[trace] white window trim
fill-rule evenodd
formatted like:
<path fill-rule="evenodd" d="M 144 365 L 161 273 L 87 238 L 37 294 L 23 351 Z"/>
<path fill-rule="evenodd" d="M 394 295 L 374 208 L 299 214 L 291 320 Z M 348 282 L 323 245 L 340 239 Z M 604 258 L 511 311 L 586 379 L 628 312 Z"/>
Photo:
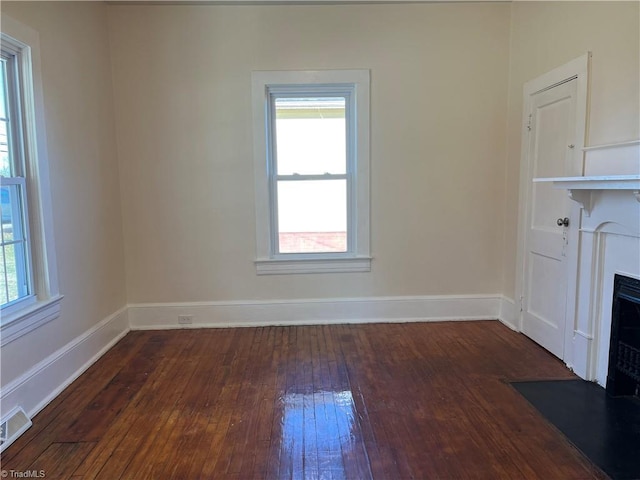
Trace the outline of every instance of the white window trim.
<path fill-rule="evenodd" d="M 272 274 L 319 273 L 336 272 L 370 272 L 370 189 L 369 185 L 370 161 L 369 135 L 370 129 L 370 70 L 327 70 L 323 71 L 252 71 L 252 87 L 256 228 L 257 258 L 255 262 L 257 275 Z M 354 240 L 351 251 L 347 253 L 295 254 L 274 254 L 272 244 L 275 233 L 272 229 L 267 151 L 267 138 L 269 134 L 268 103 L 268 88 L 293 86 L 315 88 L 324 86 L 331 87 L 337 85 L 353 85 L 355 126 L 354 139 L 355 152 L 354 165 L 355 182 L 351 186 L 355 199 L 350 215 L 352 219 L 350 226 Z"/>
<path fill-rule="evenodd" d="M 21 77 L 22 85 L 24 125 L 24 143 L 26 162 L 25 180 L 32 187 L 28 189 L 29 220 L 32 255 L 33 281 L 35 297 L 18 309 L 5 309 L 0 320 L 0 346 L 4 346 L 59 316 L 62 296 L 59 292 L 49 176 L 42 82 L 40 67 L 40 57 L 39 36 L 37 32 L 15 20 L 3 14 L 1 29 L 1 39 L 3 47 L 19 52 L 19 62 L 23 73 Z"/>

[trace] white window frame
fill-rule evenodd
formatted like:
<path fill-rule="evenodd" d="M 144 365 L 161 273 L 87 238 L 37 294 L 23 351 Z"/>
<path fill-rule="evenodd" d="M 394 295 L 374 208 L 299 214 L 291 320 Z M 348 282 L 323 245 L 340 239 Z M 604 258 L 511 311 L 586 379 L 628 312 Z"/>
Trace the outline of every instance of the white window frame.
<path fill-rule="evenodd" d="M 12 199 L 11 208 L 14 225 L 23 237 L 20 243 L 24 243 L 24 255 L 20 262 L 16 251 L 16 268 L 18 276 L 19 290 L 23 290 L 19 298 L 2 306 L 1 312 L 4 316 L 21 310 L 35 303 L 37 299 L 34 290 L 30 232 L 29 223 L 28 188 L 26 180 L 26 160 L 23 105 L 23 97 L 22 93 L 24 86 L 22 80 L 24 73 L 21 58 L 22 47 L 11 38 L 2 35 L 1 56 L 6 63 L 6 86 L 8 94 L 5 107 L 8 112 L 8 125 L 7 138 L 13 162 L 13 174 L 8 177 L 1 177 L 1 183 L 3 187 L 17 187 L 16 191 L 17 195 Z"/>
<path fill-rule="evenodd" d="M 15 58 L 18 74 L 20 101 L 20 148 L 24 157 L 22 173 L 26 194 L 29 249 L 30 253 L 32 295 L 3 308 L 0 317 L 0 346 L 4 346 L 59 316 L 61 296 L 58 289 L 57 263 L 56 261 L 47 154 L 47 146 L 40 65 L 39 35 L 34 30 L 3 14 L 0 36 L 0 42 L 3 55 L 10 55 Z"/>
<path fill-rule="evenodd" d="M 257 274 L 321 273 L 328 272 L 370 272 L 370 192 L 369 187 L 370 165 L 369 139 L 370 95 L 370 70 L 326 70 L 322 71 L 252 71 L 252 85 L 255 197 L 257 256 L 255 263 Z M 272 124 L 274 111 L 272 103 L 273 97 L 282 95 L 319 96 L 345 96 L 349 104 L 346 110 L 347 136 L 347 166 L 345 178 L 348 184 L 347 229 L 348 245 L 347 252 L 325 253 L 280 253 L 276 252 L 277 240 L 277 219 L 275 195 L 276 175 L 272 152 L 273 136 Z"/>

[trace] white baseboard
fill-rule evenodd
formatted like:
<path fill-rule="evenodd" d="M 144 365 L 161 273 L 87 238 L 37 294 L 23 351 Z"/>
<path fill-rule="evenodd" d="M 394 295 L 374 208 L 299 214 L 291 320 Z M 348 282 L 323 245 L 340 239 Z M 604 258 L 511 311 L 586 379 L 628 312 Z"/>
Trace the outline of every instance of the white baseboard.
<path fill-rule="evenodd" d="M 129 305 L 129 318 L 131 330 L 265 326 L 328 324 L 351 323 L 376 323 L 498 319 L 500 313 L 501 295 L 466 295 L 462 296 L 382 297 L 255 301 L 211 302 L 149 304 L 139 304 Z M 192 324 L 184 325 L 178 323 L 178 315 L 193 315 Z"/>
<path fill-rule="evenodd" d="M 34 366 L 18 378 L 3 386 L 0 394 L 1 416 L 15 407 L 20 406 L 27 412 L 28 416 L 32 418 L 105 353 L 129 331 L 128 308 L 124 307 L 108 317 L 75 339 Z"/>
<path fill-rule="evenodd" d="M 505 297 L 500 297 L 500 309 L 499 320 L 505 325 L 511 329 L 515 331 L 520 332 L 521 330 L 518 326 L 518 311 L 515 303 L 512 299 Z"/>

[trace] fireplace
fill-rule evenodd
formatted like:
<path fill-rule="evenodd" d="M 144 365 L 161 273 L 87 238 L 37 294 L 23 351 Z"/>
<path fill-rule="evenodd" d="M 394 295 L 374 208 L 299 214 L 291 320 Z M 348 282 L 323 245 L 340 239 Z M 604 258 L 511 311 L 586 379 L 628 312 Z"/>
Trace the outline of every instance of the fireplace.
<path fill-rule="evenodd" d="M 609 363 L 606 387 L 607 393 L 613 396 L 640 396 L 640 280 L 616 274 L 614 278 L 613 303 L 611 325 L 611 333 L 609 355 Z"/>
<path fill-rule="evenodd" d="M 639 382 L 637 367 L 632 368 L 631 357 L 639 358 L 638 327 L 629 326 L 628 318 L 635 316 L 638 323 L 638 283 L 632 280 L 640 278 L 640 161 L 640 140 L 612 144 L 584 147 L 583 176 L 547 179 L 557 188 L 567 189 L 572 202 L 572 218 L 581 218 L 575 231 L 570 228 L 567 249 L 567 263 L 571 278 L 568 285 L 566 316 L 568 323 L 567 334 L 573 326 L 572 335 L 565 335 L 563 360 L 580 377 L 603 386 L 610 385 L 609 390 L 617 395 L 634 395 Z M 622 296 L 616 295 L 616 315 L 623 317 L 622 326 L 612 326 L 614 276 L 618 273 L 632 278 L 622 290 Z M 617 379 L 626 386 L 617 387 Z M 618 340 L 622 334 L 622 345 L 618 345 Z M 631 343 L 623 338 L 631 335 Z M 582 212 L 578 214 L 576 208 L 581 208 Z"/>

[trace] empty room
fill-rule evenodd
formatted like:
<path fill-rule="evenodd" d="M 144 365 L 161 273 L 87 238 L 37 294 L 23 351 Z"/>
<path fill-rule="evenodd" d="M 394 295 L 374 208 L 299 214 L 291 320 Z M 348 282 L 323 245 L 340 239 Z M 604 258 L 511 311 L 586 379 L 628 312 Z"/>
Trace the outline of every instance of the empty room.
<path fill-rule="evenodd" d="M 640 479 L 640 175 L 640 1 L 272 0 L 117 1 L 2 1 L 0 9 L 1 52 L 0 139 L 2 238 L 0 281 L 0 471 L 2 478 L 93 479 Z"/>

